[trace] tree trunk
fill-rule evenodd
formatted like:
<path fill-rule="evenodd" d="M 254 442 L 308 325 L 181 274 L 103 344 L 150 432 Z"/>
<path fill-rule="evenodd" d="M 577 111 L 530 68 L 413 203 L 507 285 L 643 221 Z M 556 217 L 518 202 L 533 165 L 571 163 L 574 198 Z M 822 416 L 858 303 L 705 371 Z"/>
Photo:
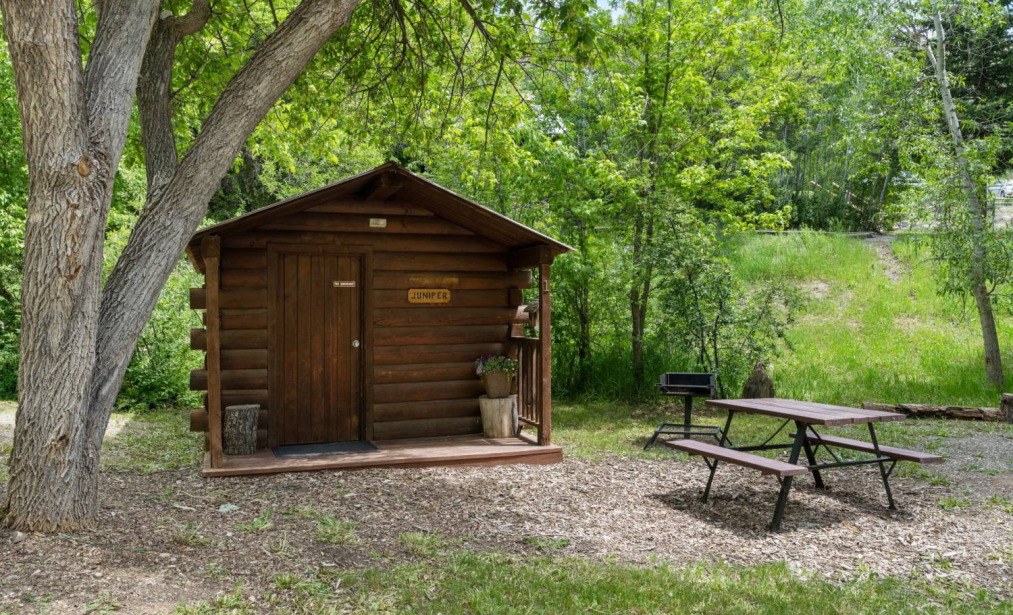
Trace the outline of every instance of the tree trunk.
<path fill-rule="evenodd" d="M 72 0 L 37 3 L 2 0 L 3 20 L 13 63 L 30 181 L 26 223 L 18 409 L 6 497 L 0 509 L 0 521 L 11 528 L 32 531 L 70 530 L 90 525 L 98 511 L 99 452 L 113 405 L 138 338 L 153 309 L 161 289 L 206 211 L 208 200 L 250 133 L 334 31 L 344 26 L 360 0 L 304 0 L 261 45 L 223 91 L 192 147 L 177 167 L 174 154 L 149 132 L 144 144 L 150 147 L 148 163 L 159 168 L 148 176 L 162 185 L 153 186 L 128 243 L 103 289 L 101 285 L 103 237 L 116 172 L 125 140 L 140 70 L 160 4 L 157 0 L 103 0 L 86 71 L 82 67 L 76 7 Z M 207 19 L 199 1 L 194 8 L 198 19 L 181 18 L 176 25 L 184 30 Z"/>
<path fill-rule="evenodd" d="M 931 43 L 926 45 L 926 53 L 935 71 L 946 122 L 953 144 L 961 174 L 962 186 L 965 193 L 970 211 L 972 251 L 971 256 L 970 289 L 978 311 L 982 332 L 987 380 L 1002 388 L 1004 384 L 1001 355 L 990 292 L 987 287 L 986 270 L 987 254 L 984 242 L 985 227 L 988 222 L 987 210 L 975 186 L 966 152 L 965 145 L 950 87 L 946 69 L 945 33 L 939 12 L 933 15 L 936 36 L 934 53 Z"/>
<path fill-rule="evenodd" d="M 645 222 L 643 213 L 638 213 L 633 244 L 633 275 L 630 292 L 630 310 L 632 329 L 631 345 L 632 353 L 634 387 L 639 390 L 643 383 L 645 369 L 644 360 L 644 335 L 651 284 L 652 270 L 649 256 L 645 254 L 653 238 L 653 219 Z"/>
<path fill-rule="evenodd" d="M 136 36 L 143 47 L 152 7 L 138 3 L 130 14 L 115 13 L 120 3 L 108 2 L 107 13 L 98 26 L 87 73 L 82 70 L 76 10 L 73 1 L 48 4 L 4 2 L 4 25 L 14 68 L 29 177 L 23 278 L 19 398 L 6 499 L 0 507 L 0 521 L 13 529 L 73 529 L 91 520 L 97 510 L 98 448 L 88 434 L 89 382 L 95 363 L 105 222 L 112 196 L 112 182 L 125 139 L 130 107 L 118 97 L 124 88 L 134 89 L 130 77 L 122 74 L 138 70 L 140 55 L 121 50 L 118 67 L 103 60 L 102 51 L 116 46 L 123 36 Z M 126 108 L 126 119 L 106 115 Z"/>

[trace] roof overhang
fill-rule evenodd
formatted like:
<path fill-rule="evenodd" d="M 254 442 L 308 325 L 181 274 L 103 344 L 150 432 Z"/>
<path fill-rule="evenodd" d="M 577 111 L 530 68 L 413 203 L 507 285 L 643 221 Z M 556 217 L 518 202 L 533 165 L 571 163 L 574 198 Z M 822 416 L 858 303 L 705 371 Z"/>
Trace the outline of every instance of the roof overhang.
<path fill-rule="evenodd" d="M 226 237 L 254 229 L 275 220 L 342 197 L 352 197 L 360 199 L 365 207 L 368 202 L 386 199 L 396 194 L 401 195 L 439 216 L 472 232 L 502 245 L 511 252 L 511 268 L 535 267 L 561 254 L 573 251 L 571 247 L 512 219 L 417 175 L 392 161 L 381 166 L 318 189 L 298 195 L 252 212 L 207 227 L 194 234 L 187 246 L 187 254 L 193 266 L 203 273 L 204 268 L 201 245 L 204 238 L 213 235 Z"/>

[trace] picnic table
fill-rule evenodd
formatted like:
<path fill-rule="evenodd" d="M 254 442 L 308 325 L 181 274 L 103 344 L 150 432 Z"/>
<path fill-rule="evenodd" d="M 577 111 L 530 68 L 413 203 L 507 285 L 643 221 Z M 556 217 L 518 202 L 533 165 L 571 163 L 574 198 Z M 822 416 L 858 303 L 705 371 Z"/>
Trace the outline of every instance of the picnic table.
<path fill-rule="evenodd" d="M 878 465 L 890 510 L 896 509 L 889 483 L 889 478 L 897 462 L 938 463 L 943 461 L 941 456 L 880 445 L 875 430 L 875 423 L 905 420 L 906 415 L 898 413 L 860 409 L 778 398 L 708 400 L 706 405 L 727 410 L 728 416 L 717 445 L 686 439 L 665 442 L 669 447 L 703 457 L 710 471 L 702 500 L 707 501 L 719 460 L 757 470 L 763 474 L 776 476 L 780 483 L 780 490 L 770 528 L 776 531 L 780 529 L 794 475 L 813 473 L 816 489 L 826 489 L 821 470 L 872 464 Z M 755 414 L 784 419 L 779 428 L 761 444 L 734 446 L 729 434 L 736 414 Z M 866 423 L 869 435 L 868 442 L 819 433 L 818 428 Z M 787 462 L 757 455 L 753 452 L 780 449 L 790 449 Z M 872 457 L 844 460 L 833 449 L 845 449 L 871 454 Z M 791 442 L 773 442 L 789 424 L 794 424 L 795 430 L 789 436 Z M 831 461 L 818 461 L 816 455 L 821 448 L 830 456 Z M 799 457 L 805 451 L 807 465 L 799 465 Z"/>

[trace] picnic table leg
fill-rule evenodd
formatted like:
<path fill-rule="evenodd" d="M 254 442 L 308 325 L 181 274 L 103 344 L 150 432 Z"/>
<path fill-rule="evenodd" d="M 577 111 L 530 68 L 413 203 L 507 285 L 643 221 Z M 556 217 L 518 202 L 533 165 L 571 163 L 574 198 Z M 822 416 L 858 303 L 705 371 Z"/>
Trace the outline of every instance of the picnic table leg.
<path fill-rule="evenodd" d="M 885 461 L 879 460 L 878 464 L 888 501 L 890 510 L 896 510 L 896 509 L 888 479 L 889 473 L 885 466 Z M 874 425 L 871 421 L 868 425 L 871 441 L 873 445 L 876 457 L 882 458 L 879 448 L 878 442 L 875 431 Z"/>
<path fill-rule="evenodd" d="M 809 466 L 812 467 L 817 464 L 814 452 L 809 440 L 806 436 L 803 445 Z M 827 488 L 823 482 L 820 470 L 818 469 L 812 469 L 811 471 L 813 475 L 815 483 L 815 487 L 820 490 L 827 490 Z"/>
<path fill-rule="evenodd" d="M 784 476 L 781 480 L 781 487 L 778 499 L 776 504 L 773 518 L 769 528 L 774 531 L 779 531 L 780 529 L 792 482 L 793 476 Z M 808 426 L 800 421 L 796 421 L 796 434 L 789 457 L 789 463 L 796 464 L 806 439 L 806 431 Z"/>
<path fill-rule="evenodd" d="M 731 440 L 727 437 L 729 432 L 731 423 L 734 415 L 734 411 L 729 410 L 727 419 L 724 427 L 721 433 L 719 440 L 719 446 L 725 446 L 725 442 Z"/>
<path fill-rule="evenodd" d="M 718 465 L 718 461 L 716 458 L 711 465 L 705 457 L 704 459 L 710 470 L 710 472 L 702 498 L 703 503 L 708 500 L 709 494 L 714 476 Z M 728 416 L 721 436 L 719 439 L 719 445 L 723 446 L 728 434 L 734 413 L 733 411 L 729 410 Z"/>

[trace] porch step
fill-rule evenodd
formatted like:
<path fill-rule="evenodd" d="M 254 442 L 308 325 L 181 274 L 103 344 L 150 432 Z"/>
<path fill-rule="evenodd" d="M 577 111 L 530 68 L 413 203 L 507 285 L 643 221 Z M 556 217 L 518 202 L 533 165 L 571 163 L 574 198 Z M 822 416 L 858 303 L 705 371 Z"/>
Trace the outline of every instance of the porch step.
<path fill-rule="evenodd" d="M 562 447 L 557 445 L 539 446 L 519 438 L 491 439 L 470 435 L 379 441 L 374 442 L 380 450 L 372 453 L 354 453 L 296 458 L 276 458 L 270 450 L 262 450 L 252 455 L 225 457 L 222 467 L 212 468 L 206 455 L 202 476 L 226 476 L 259 475 L 292 472 L 324 470 L 353 470 L 380 467 L 480 466 L 510 464 L 545 464 L 562 462 Z"/>

